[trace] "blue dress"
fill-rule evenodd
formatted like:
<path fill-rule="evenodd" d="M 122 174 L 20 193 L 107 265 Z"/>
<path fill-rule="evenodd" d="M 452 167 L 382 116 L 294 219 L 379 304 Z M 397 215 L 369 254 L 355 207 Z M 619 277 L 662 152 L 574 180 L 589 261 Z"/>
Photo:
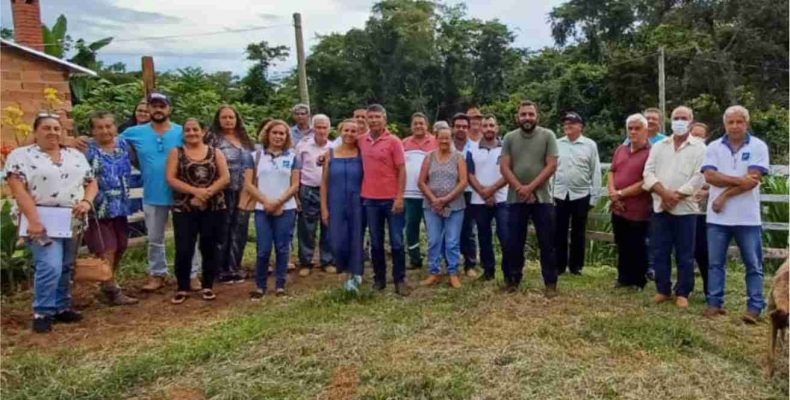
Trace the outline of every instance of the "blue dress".
<path fill-rule="evenodd" d="M 362 161 L 360 156 L 348 158 L 335 158 L 333 149 L 329 150 L 330 157 L 328 183 L 329 234 L 330 242 L 337 267 L 341 271 L 345 271 L 353 275 L 362 275 L 363 267 L 363 211 L 361 195 L 361 190 L 363 174 Z"/>

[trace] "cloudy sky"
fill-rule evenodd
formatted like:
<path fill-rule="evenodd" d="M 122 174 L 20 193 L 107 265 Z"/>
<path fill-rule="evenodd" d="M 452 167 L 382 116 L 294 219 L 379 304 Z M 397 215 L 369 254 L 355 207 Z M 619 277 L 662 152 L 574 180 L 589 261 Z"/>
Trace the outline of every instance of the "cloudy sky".
<path fill-rule="evenodd" d="M 74 39 L 81 38 L 91 41 L 110 36 L 115 38 L 113 43 L 100 51 L 100 59 L 109 64 L 120 61 L 127 65 L 127 70 L 138 70 L 142 54 L 154 56 L 157 71 L 168 70 L 188 66 L 199 66 L 208 71 L 231 71 L 242 75 L 248 66 L 243 51 L 248 43 L 264 39 L 273 45 L 284 45 L 291 48 L 291 58 L 274 67 L 275 71 L 286 71 L 296 66 L 292 13 L 297 12 L 302 14 L 307 53 L 316 42 L 318 36 L 364 27 L 374 1 L 360 0 L 168 0 L 42 0 L 42 22 L 51 26 L 60 14 L 65 14 L 69 21 L 68 32 Z M 485 20 L 497 18 L 511 28 L 516 34 L 515 46 L 535 49 L 553 45 L 546 15 L 562 0 L 472 0 L 466 2 L 469 15 Z M 0 23 L 4 28 L 12 26 L 10 0 L 1 0 Z M 172 36 L 167 39 L 151 39 L 164 36 Z M 448 4 L 460 3 L 452 0 Z"/>

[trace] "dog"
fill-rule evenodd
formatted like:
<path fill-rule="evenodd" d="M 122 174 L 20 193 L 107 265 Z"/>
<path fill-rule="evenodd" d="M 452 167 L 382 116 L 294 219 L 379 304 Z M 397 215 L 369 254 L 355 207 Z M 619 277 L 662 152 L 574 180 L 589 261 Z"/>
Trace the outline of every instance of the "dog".
<path fill-rule="evenodd" d="M 771 343 L 768 358 L 768 373 L 771 378 L 774 374 L 775 364 L 774 358 L 776 353 L 777 341 L 783 342 L 788 328 L 788 314 L 789 316 L 788 304 L 790 301 L 790 259 L 788 259 L 777 272 L 773 279 L 773 283 L 770 295 L 767 313 L 771 322 Z"/>

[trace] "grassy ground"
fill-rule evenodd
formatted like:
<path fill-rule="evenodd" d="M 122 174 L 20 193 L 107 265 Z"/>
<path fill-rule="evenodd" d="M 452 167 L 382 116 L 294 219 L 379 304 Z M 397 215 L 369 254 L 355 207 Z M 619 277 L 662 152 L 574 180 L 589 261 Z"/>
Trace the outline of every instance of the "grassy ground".
<path fill-rule="evenodd" d="M 614 270 L 606 266 L 586 268 L 583 277 L 561 277 L 561 296 L 550 301 L 543 299 L 538 267 L 530 263 L 523 291 L 515 294 L 500 294 L 497 284 L 466 281 L 459 291 L 444 287 L 416 289 L 408 299 L 394 296 L 390 286 L 383 294 L 366 291 L 352 299 L 339 290 L 337 279 L 318 273 L 305 280 L 291 276 L 292 296 L 251 303 L 245 299 L 247 287 L 221 287 L 218 293 L 225 303 L 204 304 L 193 298 L 185 309 L 168 305 L 166 292 L 143 301 L 141 308 L 124 311 L 90 306 L 85 311 L 92 324 L 86 328 L 57 326 L 55 338 L 30 340 L 27 331 L 4 324 L 1 391 L 2 399 L 346 399 L 585 399 L 773 399 L 788 398 L 786 349 L 773 380 L 763 375 L 770 325 L 746 326 L 739 321 L 744 291 L 741 272 L 734 271 L 728 284 L 728 316 L 712 321 L 702 318 L 703 300 L 695 298 L 689 311 L 681 312 L 672 305 L 652 305 L 653 287 L 643 292 L 613 290 Z M 29 298 L 21 295 L 5 301 L 4 313 L 27 309 Z M 134 249 L 128 258 L 135 271 L 142 262 L 143 251 Z M 410 273 L 411 283 L 422 277 L 417 273 Z"/>

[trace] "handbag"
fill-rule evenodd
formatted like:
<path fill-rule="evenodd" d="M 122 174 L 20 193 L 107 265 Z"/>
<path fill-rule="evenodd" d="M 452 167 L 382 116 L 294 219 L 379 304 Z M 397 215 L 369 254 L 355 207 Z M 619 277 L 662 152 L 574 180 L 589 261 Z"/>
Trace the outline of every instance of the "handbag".
<path fill-rule="evenodd" d="M 239 197 L 239 203 L 238 208 L 245 211 L 254 211 L 257 202 L 255 198 L 248 192 L 246 188 L 243 188 Z M 257 187 L 258 183 L 258 179 L 257 172 L 259 164 L 261 157 L 261 150 L 256 150 L 255 156 L 255 160 L 253 172 L 252 184 Z"/>
<path fill-rule="evenodd" d="M 113 271 L 109 262 L 105 259 L 93 256 L 86 256 L 80 257 L 75 250 L 74 272 L 73 279 L 77 282 L 105 282 L 113 279 Z M 74 230 L 75 234 L 74 240 L 74 244 L 78 249 L 81 244 L 84 234 L 87 229 L 87 225 L 86 221 L 77 221 L 77 226 Z M 98 228 L 99 225 L 95 213 L 91 212 Z M 104 242 L 102 237 L 99 233 L 99 240 L 104 248 Z"/>

